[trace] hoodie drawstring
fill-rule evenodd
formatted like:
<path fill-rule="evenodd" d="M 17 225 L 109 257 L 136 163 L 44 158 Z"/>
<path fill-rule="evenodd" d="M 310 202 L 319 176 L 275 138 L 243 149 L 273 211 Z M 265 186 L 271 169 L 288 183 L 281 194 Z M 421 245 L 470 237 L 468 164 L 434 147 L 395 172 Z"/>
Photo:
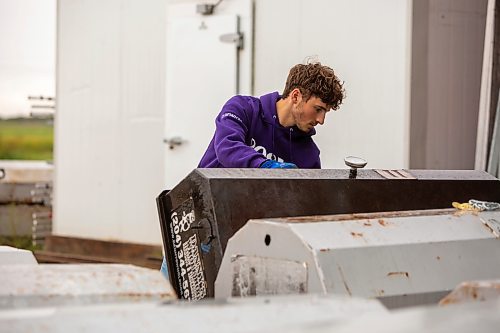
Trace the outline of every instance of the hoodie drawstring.
<path fill-rule="evenodd" d="M 274 153 L 275 150 L 275 133 L 276 119 L 276 115 L 273 115 L 274 122 L 272 128 L 272 149 Z"/>
<path fill-rule="evenodd" d="M 290 162 L 292 162 L 293 164 L 294 158 L 293 160 L 292 147 L 292 136 L 293 128 L 290 128 L 289 135 L 289 146 Z"/>

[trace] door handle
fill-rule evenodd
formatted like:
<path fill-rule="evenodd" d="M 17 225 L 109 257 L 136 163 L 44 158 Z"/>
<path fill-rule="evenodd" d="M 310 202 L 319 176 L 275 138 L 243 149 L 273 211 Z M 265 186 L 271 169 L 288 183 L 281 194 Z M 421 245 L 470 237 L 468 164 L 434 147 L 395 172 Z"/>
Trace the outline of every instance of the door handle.
<path fill-rule="evenodd" d="M 169 149 L 173 149 L 177 146 L 179 146 L 188 141 L 184 140 L 181 136 L 175 136 L 170 138 L 166 138 L 162 141 L 167 144 L 168 144 L 169 148 Z"/>
<path fill-rule="evenodd" d="M 220 41 L 226 43 L 235 43 L 238 50 L 242 50 L 244 45 L 243 46 L 244 39 L 243 34 L 242 34 L 238 32 L 236 33 L 229 33 L 221 35 L 219 38 Z"/>

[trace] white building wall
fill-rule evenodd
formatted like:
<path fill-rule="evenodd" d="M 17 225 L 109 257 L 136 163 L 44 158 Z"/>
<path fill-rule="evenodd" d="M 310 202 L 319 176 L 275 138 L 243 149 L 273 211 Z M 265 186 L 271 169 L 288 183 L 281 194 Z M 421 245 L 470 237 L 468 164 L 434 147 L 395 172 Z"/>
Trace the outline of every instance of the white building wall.
<path fill-rule="evenodd" d="M 407 168 L 409 161 L 409 136 L 411 41 L 411 1 L 391 0 L 378 1 L 362 0 L 355 1 L 343 0 L 257 0 L 255 18 L 255 91 L 256 95 L 275 90 L 282 91 L 289 68 L 295 64 L 303 62 L 307 56 L 316 55 L 321 62 L 332 67 L 344 82 L 347 97 L 340 109 L 327 115 L 325 125 L 317 127 L 315 140 L 320 148 L 323 168 L 345 168 L 343 157 L 354 154 L 368 160 L 367 168 Z"/>
<path fill-rule="evenodd" d="M 147 4 L 140 1 L 109 0 L 103 1 L 96 0 L 74 1 L 58 0 L 58 13 L 57 110 L 55 126 L 55 166 L 54 233 L 62 235 L 146 243 L 160 243 L 161 239 L 156 207 L 155 198 L 163 188 L 163 156 L 164 70 L 165 2 L 161 0 L 148 0 Z"/>
<path fill-rule="evenodd" d="M 164 163 L 163 125 L 165 102 L 165 24 L 167 3 L 180 1 L 157 0 L 139 1 L 113 0 L 58 0 L 58 15 L 57 114 L 56 118 L 54 230 L 56 234 L 147 243 L 161 243 L 155 199 L 163 187 Z M 411 1 L 391 0 L 378 1 L 364 0 L 255 0 L 254 94 L 258 95 L 275 90 L 282 91 L 289 68 L 309 56 L 317 55 L 319 60 L 333 67 L 345 82 L 347 97 L 340 111 L 329 114 L 325 125 L 319 129 L 316 140 L 322 151 L 323 168 L 344 168 L 343 157 L 353 154 L 366 158 L 371 168 L 399 168 L 408 166 L 409 73 L 411 36 Z"/>

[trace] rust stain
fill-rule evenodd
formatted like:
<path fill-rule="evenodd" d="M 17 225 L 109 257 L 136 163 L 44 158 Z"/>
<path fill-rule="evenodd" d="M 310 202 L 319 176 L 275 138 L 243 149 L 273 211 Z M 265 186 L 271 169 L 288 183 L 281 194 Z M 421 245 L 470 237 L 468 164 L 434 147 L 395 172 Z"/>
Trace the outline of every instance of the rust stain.
<path fill-rule="evenodd" d="M 437 256 L 436 259 L 439 260 L 441 259 L 440 256 Z"/>
<path fill-rule="evenodd" d="M 327 252 L 331 250 L 328 248 L 324 249 L 320 249 L 320 252 Z"/>
<path fill-rule="evenodd" d="M 447 305 L 451 304 L 455 304 L 458 303 L 458 300 L 449 296 L 447 296 L 439 302 L 439 306 Z"/>
<path fill-rule="evenodd" d="M 381 226 L 386 226 L 387 224 L 383 219 L 379 219 L 378 222 Z"/>
<path fill-rule="evenodd" d="M 382 288 L 381 290 L 377 290 L 377 294 L 378 296 L 382 296 L 386 293 L 385 292 Z"/>
<path fill-rule="evenodd" d="M 477 299 L 477 294 L 473 287 L 472 289 L 469 287 L 465 287 L 464 293 L 465 295 L 463 296 L 457 295 L 456 291 L 454 291 L 450 294 L 448 295 L 439 302 L 439 305 L 442 306 L 446 305 L 453 304 L 463 303 L 467 297 L 468 296 L 473 298 L 474 300 Z"/>
<path fill-rule="evenodd" d="M 350 234 L 354 237 L 363 237 L 363 233 L 350 232 Z"/>
<path fill-rule="evenodd" d="M 363 225 L 366 226 L 371 226 L 373 225 L 369 222 L 364 222 Z"/>
<path fill-rule="evenodd" d="M 391 276 L 402 275 L 407 276 L 405 277 L 409 278 L 409 274 L 410 273 L 406 272 L 400 271 L 402 272 L 391 272 L 387 273 L 387 276 Z"/>
<path fill-rule="evenodd" d="M 488 298 L 481 294 L 481 288 L 492 289 L 499 289 L 500 285 L 499 283 L 494 282 L 486 285 L 482 285 L 477 283 L 463 283 L 455 290 L 440 301 L 439 305 L 444 305 L 460 303 L 464 303 L 469 300 L 480 301 L 484 301 Z"/>
<path fill-rule="evenodd" d="M 462 210 L 456 210 L 453 214 L 453 216 L 458 217 L 462 216 L 463 215 L 468 215 L 470 211 Z"/>
<path fill-rule="evenodd" d="M 372 213 L 361 213 L 345 214 L 325 215 L 303 216 L 296 217 L 276 218 L 270 220 L 278 222 L 295 223 L 317 222 L 326 221 L 331 222 L 335 221 L 358 220 L 362 219 L 363 220 L 386 218 L 420 216 L 447 215 L 455 212 L 457 209 L 452 208 L 450 209 L 417 210 L 407 211 L 384 212 Z"/>

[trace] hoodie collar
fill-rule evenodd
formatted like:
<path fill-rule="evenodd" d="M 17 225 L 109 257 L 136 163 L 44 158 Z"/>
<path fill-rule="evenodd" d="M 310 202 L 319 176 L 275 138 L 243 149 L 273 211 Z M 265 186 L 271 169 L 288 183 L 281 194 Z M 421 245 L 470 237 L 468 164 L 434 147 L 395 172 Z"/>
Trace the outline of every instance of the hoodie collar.
<path fill-rule="evenodd" d="M 267 94 L 260 97 L 261 109 L 261 115 L 265 122 L 272 124 L 274 127 L 287 130 L 289 132 L 290 128 L 283 127 L 279 122 L 277 112 L 276 103 L 281 97 L 278 92 L 273 92 L 268 94 Z M 300 130 L 297 126 L 293 126 L 291 132 L 293 137 L 309 137 L 314 135 L 317 133 L 313 127 L 309 132 L 304 132 Z"/>

